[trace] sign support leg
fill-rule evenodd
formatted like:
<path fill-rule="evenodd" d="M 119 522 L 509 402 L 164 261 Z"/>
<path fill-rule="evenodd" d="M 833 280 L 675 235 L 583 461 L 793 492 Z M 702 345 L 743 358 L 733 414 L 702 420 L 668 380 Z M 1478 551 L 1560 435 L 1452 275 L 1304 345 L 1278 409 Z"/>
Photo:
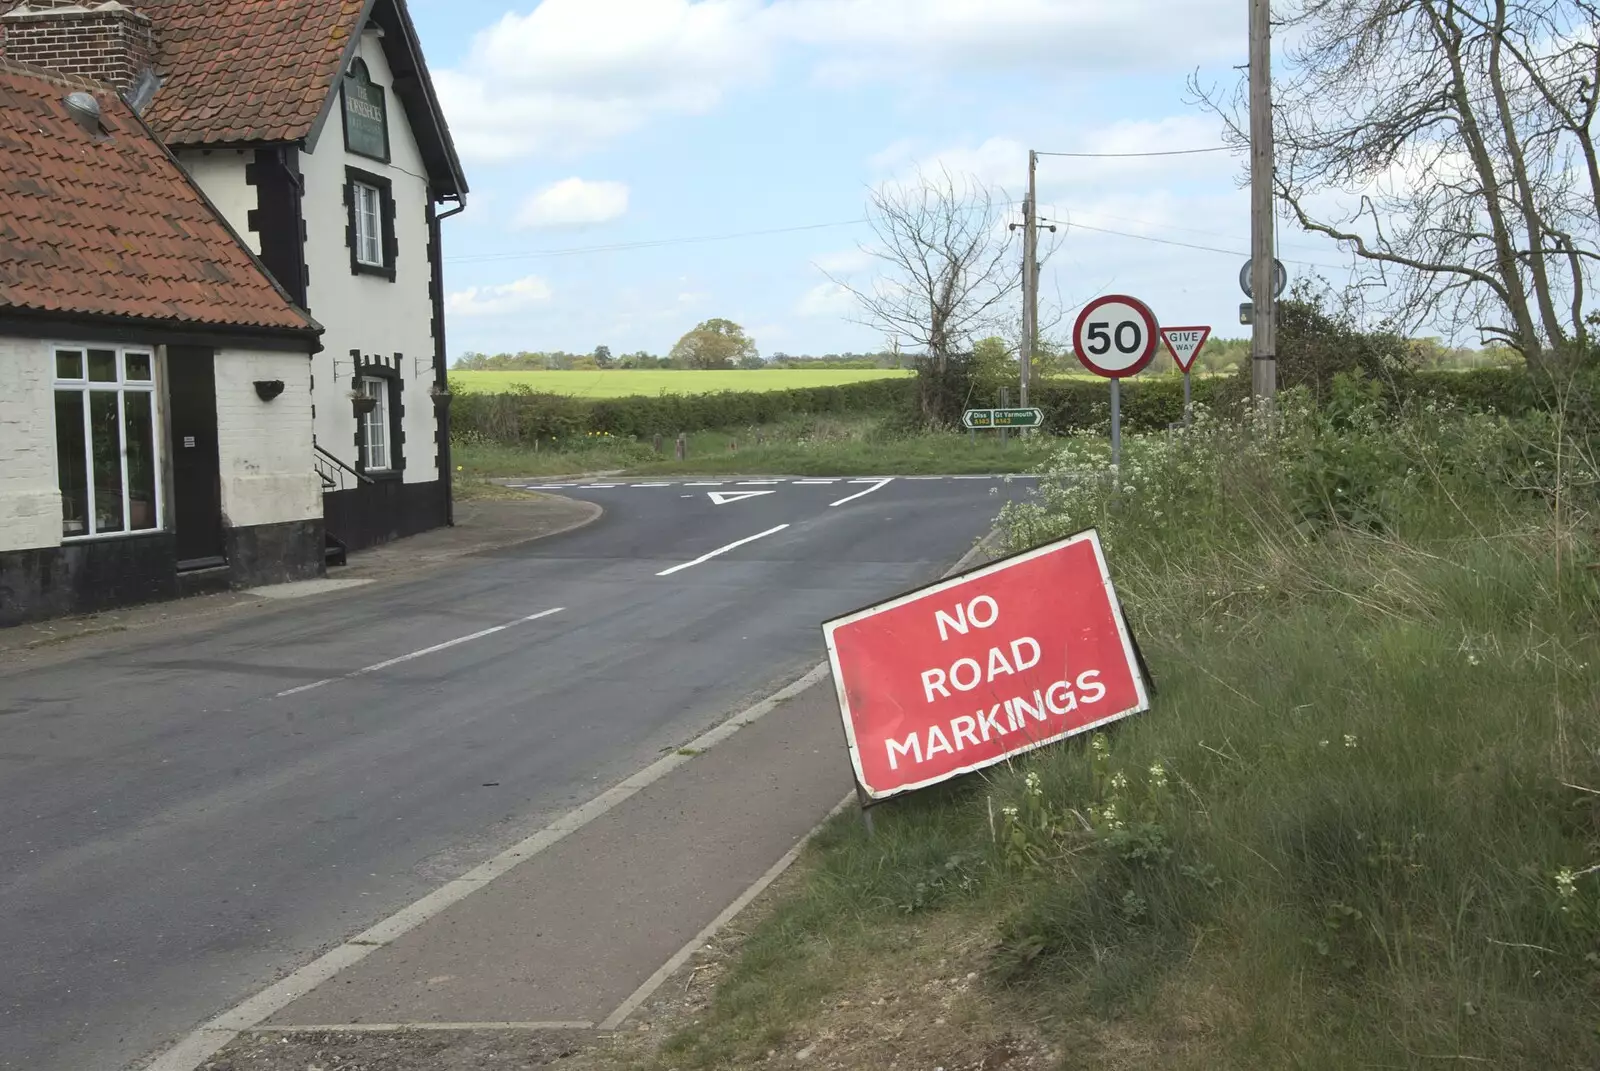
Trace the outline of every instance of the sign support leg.
<path fill-rule="evenodd" d="M 1185 427 L 1189 427 L 1192 423 L 1191 373 L 1187 369 L 1184 373 L 1184 423 Z"/>
<path fill-rule="evenodd" d="M 874 821 L 869 799 L 859 782 L 856 783 L 856 790 L 864 827 L 869 838 L 875 836 Z"/>
<path fill-rule="evenodd" d="M 1121 439 L 1121 413 L 1120 378 L 1112 378 L 1110 382 L 1110 431 L 1112 456 L 1111 461 L 1112 466 L 1120 471 Z"/>

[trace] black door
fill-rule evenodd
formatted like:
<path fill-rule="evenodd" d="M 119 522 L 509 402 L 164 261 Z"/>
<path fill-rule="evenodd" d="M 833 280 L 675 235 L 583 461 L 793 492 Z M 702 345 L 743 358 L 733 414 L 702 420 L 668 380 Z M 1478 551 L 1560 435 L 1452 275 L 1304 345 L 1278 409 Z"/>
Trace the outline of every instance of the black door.
<path fill-rule="evenodd" d="M 167 377 L 173 458 L 174 516 L 178 569 L 185 570 L 225 564 L 220 495 L 220 477 L 213 351 L 207 348 L 173 346 L 168 349 Z"/>

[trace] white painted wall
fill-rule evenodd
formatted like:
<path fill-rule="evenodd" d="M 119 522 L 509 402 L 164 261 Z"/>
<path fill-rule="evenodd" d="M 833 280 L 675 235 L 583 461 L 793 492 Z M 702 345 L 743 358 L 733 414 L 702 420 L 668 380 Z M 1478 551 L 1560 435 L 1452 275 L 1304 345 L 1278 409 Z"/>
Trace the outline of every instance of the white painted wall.
<path fill-rule="evenodd" d="M 240 150 L 219 150 L 213 151 L 185 150 L 177 154 L 180 162 L 196 184 L 216 206 L 223 217 L 244 240 L 251 250 L 259 255 L 260 249 L 259 235 L 248 227 L 248 213 L 257 207 L 257 190 L 245 182 L 245 165 L 254 158 L 253 153 Z"/>
<path fill-rule="evenodd" d="M 401 103 L 392 91 L 392 76 L 376 34 L 366 33 L 359 48 L 373 82 L 386 88 L 391 164 L 345 152 L 341 111 L 336 101 L 312 154 L 301 156 L 305 186 L 303 205 L 307 226 L 306 261 L 309 273 L 308 302 L 312 316 L 326 328 L 315 364 L 318 444 L 354 466 L 356 422 L 347 396 L 352 387 L 352 349 L 389 358 L 402 353 L 406 483 L 438 480 L 434 410 L 428 393 L 434 379 L 426 215 L 428 197 L 424 164 Z M 396 279 L 352 273 L 346 239 L 347 211 L 343 198 L 346 165 L 380 175 L 392 181 L 397 246 Z"/>
<path fill-rule="evenodd" d="M 54 376 L 50 352 L 43 340 L 0 337 L 0 428 L 0 551 L 59 546 L 62 539 L 62 514 L 55 457 L 56 448 L 52 384 Z"/>
<path fill-rule="evenodd" d="M 214 360 L 218 422 L 222 512 L 226 526 L 243 527 L 316 518 L 322 515 L 321 486 L 313 468 L 312 429 L 311 361 L 306 353 L 264 352 L 227 349 L 217 351 Z M 253 386 L 257 380 L 282 380 L 285 392 L 269 402 L 262 401 Z"/>

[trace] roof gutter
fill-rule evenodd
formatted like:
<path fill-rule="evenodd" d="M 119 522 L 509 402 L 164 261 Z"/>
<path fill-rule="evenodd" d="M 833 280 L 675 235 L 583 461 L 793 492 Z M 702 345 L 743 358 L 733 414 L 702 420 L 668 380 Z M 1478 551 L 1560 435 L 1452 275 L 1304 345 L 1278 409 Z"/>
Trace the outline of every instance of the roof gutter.
<path fill-rule="evenodd" d="M 435 219 L 441 221 L 464 211 L 467 205 L 465 192 L 456 194 L 446 195 L 438 199 L 440 203 L 451 200 L 457 202 L 456 207 L 442 213 L 436 214 Z"/>

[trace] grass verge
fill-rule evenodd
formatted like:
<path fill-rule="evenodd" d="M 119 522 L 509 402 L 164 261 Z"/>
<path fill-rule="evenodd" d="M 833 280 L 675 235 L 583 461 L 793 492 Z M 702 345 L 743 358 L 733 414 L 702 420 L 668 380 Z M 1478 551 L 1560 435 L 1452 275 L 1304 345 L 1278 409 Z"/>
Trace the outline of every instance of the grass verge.
<path fill-rule="evenodd" d="M 876 419 L 815 417 L 756 427 L 697 432 L 687 436 L 688 455 L 685 461 L 675 461 L 673 440 L 664 438 L 662 455 L 656 454 L 651 443 L 592 433 L 542 450 L 490 444 L 457 444 L 453 454 L 465 477 L 479 479 L 618 471 L 639 475 L 704 474 L 766 474 L 827 476 L 1010 473 L 1029 471 L 1051 456 L 1049 441 L 1043 438 L 1000 440 L 993 431 L 973 437 L 951 433 L 895 434 Z"/>
<path fill-rule="evenodd" d="M 1387 413 L 1361 388 L 1347 383 L 1324 410 L 1287 396 L 1273 426 L 1202 424 L 1185 441 L 1131 440 L 1119 482 L 1062 478 L 1004 520 L 1017 546 L 1093 525 L 1102 531 L 1112 569 L 1159 686 L 1152 712 L 1085 739 L 880 809 L 871 840 L 851 815 L 835 820 L 814 844 L 791 890 L 757 926 L 707 1009 L 648 1058 L 656 1068 L 736 1068 L 799 1055 L 822 1066 L 1138 1068 L 1592 1068 L 1600 1065 L 1600 607 L 1595 578 L 1596 469 L 1588 438 L 1559 413 L 1515 421 L 1432 409 Z M 1098 442 L 1069 440 L 1055 462 L 1063 478 L 1105 461 Z M 837 1010 L 866 1003 L 870 1014 L 841 1021 Z"/>

